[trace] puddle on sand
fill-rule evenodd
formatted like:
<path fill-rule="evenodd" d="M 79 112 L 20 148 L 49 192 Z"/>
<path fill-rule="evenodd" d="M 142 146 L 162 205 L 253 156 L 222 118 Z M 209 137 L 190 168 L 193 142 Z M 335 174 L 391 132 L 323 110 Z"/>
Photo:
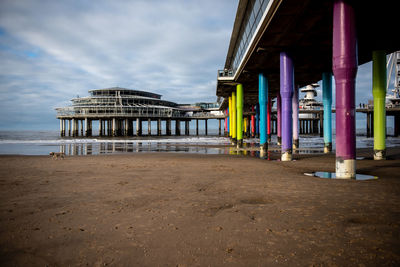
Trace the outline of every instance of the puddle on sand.
<path fill-rule="evenodd" d="M 336 173 L 328 172 L 314 172 L 310 173 L 304 173 L 304 175 L 309 176 L 317 177 L 321 178 L 334 179 L 344 179 L 342 178 L 336 178 Z M 361 180 L 359 181 L 366 180 L 374 180 L 379 178 L 376 176 L 367 175 L 361 174 L 356 174 L 356 177 L 351 179 L 352 180 Z"/>

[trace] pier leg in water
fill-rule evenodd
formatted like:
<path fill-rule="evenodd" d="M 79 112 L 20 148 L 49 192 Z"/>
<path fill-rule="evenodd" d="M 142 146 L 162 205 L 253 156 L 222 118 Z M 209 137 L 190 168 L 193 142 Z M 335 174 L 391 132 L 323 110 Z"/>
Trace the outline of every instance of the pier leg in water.
<path fill-rule="evenodd" d="M 236 145 L 237 131 L 237 119 L 236 102 L 236 92 L 232 92 L 232 145 Z"/>
<path fill-rule="evenodd" d="M 113 137 L 117 136 L 116 125 L 116 118 L 113 118 L 112 121 L 112 136 L 115 136 Z"/>
<path fill-rule="evenodd" d="M 209 135 L 208 134 L 208 119 L 205 119 L 205 136 Z"/>
<path fill-rule="evenodd" d="M 333 56 L 332 61 L 336 87 L 336 178 L 355 178 L 356 170 L 355 115 L 355 84 L 358 65 L 357 58 L 357 46 L 355 20 L 355 13 L 352 6 L 347 2 L 343 0 L 335 0 L 333 8 Z"/>
<path fill-rule="evenodd" d="M 148 122 L 148 136 L 151 136 L 151 120 L 149 117 Z"/>
<path fill-rule="evenodd" d="M 298 149 L 299 147 L 299 129 L 298 125 L 299 117 L 299 89 L 296 85 L 296 87 L 294 87 L 294 91 L 292 99 L 292 108 L 293 112 L 292 116 L 293 122 L 293 149 Z"/>
<path fill-rule="evenodd" d="M 243 146 L 243 88 L 242 84 L 238 84 L 236 87 L 236 99 L 237 119 L 237 148 L 242 148 Z"/>
<path fill-rule="evenodd" d="M 157 122 L 157 132 L 158 136 L 161 136 L 162 134 L 161 123 L 161 119 L 158 119 Z"/>
<path fill-rule="evenodd" d="M 260 73 L 259 76 L 259 99 L 260 121 L 260 157 L 265 157 L 267 154 L 268 149 L 268 145 L 267 140 L 268 140 L 267 131 L 267 113 L 268 91 L 268 81 L 264 74 Z"/>
<path fill-rule="evenodd" d="M 324 127 L 323 125 L 324 143 L 324 153 L 330 153 L 332 150 L 332 73 L 330 72 L 324 72 L 322 76 L 323 102 L 323 121 Z"/>
<path fill-rule="evenodd" d="M 280 92 L 278 92 L 277 97 L 277 145 L 280 146 L 281 144 L 281 111 L 281 97 Z"/>
<path fill-rule="evenodd" d="M 373 88 L 374 114 L 374 160 L 380 160 L 385 159 L 386 155 L 386 110 L 385 106 L 386 88 L 386 55 L 384 51 L 373 51 Z"/>
<path fill-rule="evenodd" d="M 200 120 L 196 119 L 196 133 L 197 137 L 199 134 L 199 121 Z"/>
<path fill-rule="evenodd" d="M 280 92 L 281 96 L 282 122 L 282 136 L 281 161 L 292 161 L 292 138 L 293 134 L 292 125 L 292 102 L 294 82 L 294 71 L 292 58 L 285 52 L 280 52 Z"/>
<path fill-rule="evenodd" d="M 254 113 L 255 111 L 255 107 L 253 104 L 252 108 L 252 112 L 253 114 L 251 116 L 251 137 L 254 138 L 255 136 L 255 117 Z"/>
<path fill-rule="evenodd" d="M 221 121 L 222 120 L 218 119 L 219 125 L 218 131 L 218 135 L 221 136 Z"/>
<path fill-rule="evenodd" d="M 171 136 L 171 119 L 167 119 L 166 122 L 166 134 L 167 136 Z"/>
<path fill-rule="evenodd" d="M 180 120 L 176 120 L 175 123 L 175 134 L 176 136 L 180 136 Z"/>
<path fill-rule="evenodd" d="M 141 136 L 142 132 L 142 127 L 141 127 L 142 125 L 141 120 L 142 119 L 138 118 L 136 120 L 136 134 L 137 136 Z"/>
<path fill-rule="evenodd" d="M 272 98 L 269 97 L 268 99 L 267 106 L 267 130 L 268 140 L 268 144 L 272 143 L 271 142 L 271 117 L 272 113 L 271 115 L 272 110 L 271 105 L 272 107 Z"/>

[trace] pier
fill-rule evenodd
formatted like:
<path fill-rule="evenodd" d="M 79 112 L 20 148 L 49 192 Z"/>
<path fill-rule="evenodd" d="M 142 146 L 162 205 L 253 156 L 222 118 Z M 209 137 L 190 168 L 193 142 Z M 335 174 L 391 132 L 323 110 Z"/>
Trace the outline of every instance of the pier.
<path fill-rule="evenodd" d="M 389 25 L 397 25 L 397 13 L 399 2 L 389 7 L 384 3 L 366 4 L 362 1 L 338 0 L 331 1 L 259 0 L 241 0 L 239 2 L 225 63 L 224 69 L 218 71 L 216 95 L 224 99 L 223 106 L 231 121 L 228 134 L 234 144 L 241 149 L 243 141 L 242 114 L 255 110 L 255 117 L 259 116 L 259 122 L 255 122 L 260 138 L 260 155 L 264 155 L 270 141 L 272 113 L 270 108 L 271 99 L 276 99 L 277 104 L 276 119 L 276 130 L 281 151 L 281 161 L 291 161 L 293 152 L 298 145 L 298 132 L 317 132 L 324 136 L 324 153 L 332 153 L 332 112 L 336 112 L 336 178 L 354 178 L 356 174 L 355 116 L 356 112 L 366 112 L 370 135 L 374 127 L 374 160 L 385 160 L 386 115 L 395 115 L 396 126 L 395 135 L 399 133 L 399 116 L 396 107 L 386 111 L 385 100 L 387 85 L 386 71 L 387 67 L 386 56 L 400 49 L 400 44 L 393 35 Z M 374 81 L 371 85 L 374 105 L 373 110 L 357 110 L 355 102 L 355 84 L 358 65 L 373 61 L 373 69 L 371 73 Z M 322 79 L 323 111 L 315 111 L 315 115 L 309 121 L 299 120 L 301 113 L 298 104 L 298 89 L 316 83 Z M 332 110 L 332 74 L 335 78 L 336 92 L 335 110 Z M 399 75 L 400 57 L 395 55 L 396 70 Z M 399 92 L 400 82 L 396 77 L 395 92 Z"/>
<path fill-rule="evenodd" d="M 89 90 L 90 96 L 73 98 L 71 106 L 56 108 L 57 113 L 57 117 L 60 121 L 60 135 L 76 137 L 81 136 L 89 137 L 93 135 L 93 127 L 94 123 L 98 123 L 98 135 L 111 137 L 152 135 L 151 128 L 152 122 L 156 122 L 157 128 L 157 136 L 165 135 L 168 136 L 174 135 L 178 136 L 182 134 L 181 124 L 184 124 L 184 135 L 190 135 L 190 122 L 195 120 L 196 124 L 195 134 L 199 136 L 199 122 L 204 123 L 205 135 L 208 135 L 208 120 L 218 120 L 219 124 L 218 134 L 222 135 L 224 130 L 222 123 L 226 116 L 220 111 L 218 103 L 199 103 L 192 105 L 180 105 L 173 102 L 162 100 L 160 95 L 148 92 L 117 87 L 112 88 Z M 143 124 L 147 124 L 147 134 L 143 130 Z M 172 122 L 175 122 L 175 129 L 172 129 Z"/>

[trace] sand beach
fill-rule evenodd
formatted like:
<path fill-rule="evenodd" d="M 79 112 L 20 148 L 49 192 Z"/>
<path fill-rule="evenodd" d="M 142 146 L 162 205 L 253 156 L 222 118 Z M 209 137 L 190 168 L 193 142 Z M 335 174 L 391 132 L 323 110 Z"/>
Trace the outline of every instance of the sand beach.
<path fill-rule="evenodd" d="M 400 148 L 389 148 L 387 161 L 373 161 L 371 149 L 359 149 L 357 156 L 367 157 L 357 161 L 357 173 L 379 176 L 377 180 L 362 181 L 325 179 L 305 176 L 303 172 L 318 171 L 334 171 L 335 155 L 295 155 L 296 161 L 289 162 L 269 161 L 247 156 L 164 153 L 135 153 L 119 155 L 69 156 L 62 160 L 53 160 L 48 156 L 0 156 L 0 266 L 306 266 L 394 266 L 400 264 Z"/>

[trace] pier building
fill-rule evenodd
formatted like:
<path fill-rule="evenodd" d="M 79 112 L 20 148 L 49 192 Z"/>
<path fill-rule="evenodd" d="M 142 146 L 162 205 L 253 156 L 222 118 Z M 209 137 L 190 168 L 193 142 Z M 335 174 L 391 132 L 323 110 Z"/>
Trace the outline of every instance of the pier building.
<path fill-rule="evenodd" d="M 229 136 L 239 148 L 243 141 L 242 115 L 255 109 L 255 117 L 259 116 L 259 126 L 256 118 L 255 123 L 260 135 L 260 154 L 264 155 L 268 147 L 268 126 L 271 116 L 270 99 L 277 98 L 277 128 L 278 142 L 281 146 L 281 161 L 288 161 L 292 159 L 293 144 L 298 135 L 298 89 L 307 85 L 315 83 L 322 79 L 323 103 L 323 130 L 325 146 L 324 150 L 328 153 L 332 150 L 332 74 L 335 78 L 336 90 L 336 178 L 354 178 L 356 173 L 355 84 L 358 66 L 372 60 L 373 64 L 371 89 L 374 99 L 374 159 L 385 159 L 386 118 L 385 107 L 386 83 L 386 55 L 400 50 L 400 44 L 390 25 L 397 25 L 397 12 L 400 6 L 398 1 L 388 6 L 386 2 L 377 2 L 371 3 L 358 0 L 299 1 L 293 0 L 240 0 L 238 6 L 228 50 L 223 70 L 218 70 L 216 96 L 224 98 L 223 106 L 230 119 Z"/>
<path fill-rule="evenodd" d="M 225 119 L 225 115 L 219 111 L 219 105 L 216 103 L 201 103 L 193 105 L 180 105 L 174 102 L 162 100 L 161 95 L 149 92 L 116 87 L 111 88 L 89 90 L 89 96 L 83 97 L 78 97 L 71 99 L 71 106 L 56 108 L 57 113 L 57 117 L 60 121 L 60 132 L 61 136 L 92 136 L 93 132 L 93 125 L 94 121 L 98 121 L 99 125 L 99 136 L 139 136 L 144 135 L 142 128 L 142 124 L 147 122 L 147 135 L 151 135 L 151 121 L 157 121 L 157 135 L 162 135 L 162 124 L 165 124 L 165 135 L 181 135 L 181 123 L 184 123 L 185 130 L 184 135 L 190 135 L 190 121 L 196 120 L 196 135 L 199 135 L 199 121 L 204 121 L 206 136 L 208 133 L 208 120 L 215 119 L 219 121 L 219 135 L 222 131 L 221 121 Z M 175 133 L 171 132 L 172 121 L 175 121 Z"/>

